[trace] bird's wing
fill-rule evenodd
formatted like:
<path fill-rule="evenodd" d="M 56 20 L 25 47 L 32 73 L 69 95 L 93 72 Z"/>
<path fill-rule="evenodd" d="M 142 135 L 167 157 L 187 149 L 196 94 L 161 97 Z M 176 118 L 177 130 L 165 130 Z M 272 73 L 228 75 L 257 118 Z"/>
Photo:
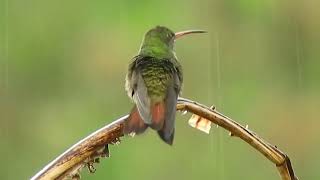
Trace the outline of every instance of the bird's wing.
<path fill-rule="evenodd" d="M 135 71 L 132 75 L 133 89 L 133 99 L 137 107 L 139 113 L 143 121 L 147 124 L 151 124 L 152 122 L 151 114 L 150 109 L 150 104 L 151 104 L 147 89 L 144 81 L 140 72 L 139 71 Z"/>
<path fill-rule="evenodd" d="M 163 128 L 159 131 L 158 132 L 162 140 L 171 145 L 172 145 L 174 136 L 174 128 L 175 122 L 176 108 L 177 100 L 180 89 L 180 82 L 179 78 L 177 74 L 174 74 L 173 77 L 173 82 L 171 86 L 170 85 L 167 91 L 167 95 L 165 101 L 166 105 L 166 109 L 165 120 Z M 179 90 L 177 89 L 176 85 L 179 85 Z"/>

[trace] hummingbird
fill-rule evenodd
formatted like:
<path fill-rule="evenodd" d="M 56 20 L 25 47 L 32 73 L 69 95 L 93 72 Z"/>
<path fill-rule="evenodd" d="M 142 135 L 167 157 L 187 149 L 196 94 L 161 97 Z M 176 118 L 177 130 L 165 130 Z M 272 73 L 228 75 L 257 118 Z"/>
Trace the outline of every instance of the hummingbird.
<path fill-rule="evenodd" d="M 128 67 L 128 71 L 126 77 L 126 89 L 128 96 L 132 99 L 135 104 L 129 116 L 124 125 L 124 134 L 131 134 L 129 133 L 141 134 L 149 127 L 157 131 L 161 139 L 167 144 L 172 145 L 173 143 L 175 127 L 175 117 L 177 100 L 180 93 L 183 80 L 182 68 L 177 59 L 174 49 L 175 41 L 179 38 L 188 34 L 207 32 L 202 30 L 191 30 L 174 33 L 173 31 L 166 27 L 162 26 L 156 26 L 148 31 L 144 36 L 139 52 L 132 60 Z"/>

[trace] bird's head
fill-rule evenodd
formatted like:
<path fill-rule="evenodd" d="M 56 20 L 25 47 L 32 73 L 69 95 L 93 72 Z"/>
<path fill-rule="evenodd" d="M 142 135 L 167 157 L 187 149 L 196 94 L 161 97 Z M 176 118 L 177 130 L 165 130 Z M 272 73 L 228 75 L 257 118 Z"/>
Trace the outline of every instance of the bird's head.
<path fill-rule="evenodd" d="M 169 58 L 173 56 L 174 56 L 174 46 L 175 40 L 185 35 L 195 33 L 203 33 L 207 31 L 199 30 L 191 30 L 175 33 L 171 30 L 166 27 L 162 26 L 155 26 L 157 27 L 151 29 L 145 34 L 140 50 L 140 54 L 159 58 Z"/>

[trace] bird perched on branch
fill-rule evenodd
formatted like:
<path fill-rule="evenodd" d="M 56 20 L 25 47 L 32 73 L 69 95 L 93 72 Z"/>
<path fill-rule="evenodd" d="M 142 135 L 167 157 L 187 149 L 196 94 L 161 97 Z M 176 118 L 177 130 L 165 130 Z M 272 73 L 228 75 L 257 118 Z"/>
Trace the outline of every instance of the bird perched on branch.
<path fill-rule="evenodd" d="M 128 72 L 126 78 L 126 90 L 130 98 L 132 98 L 135 104 L 124 126 L 124 133 L 127 134 L 133 133 L 138 134 L 143 133 L 147 127 L 150 127 L 158 132 L 160 138 L 168 144 L 172 145 L 174 137 L 174 131 L 176 107 L 177 99 L 180 92 L 183 80 L 181 64 L 177 60 L 174 50 L 174 44 L 177 39 L 185 35 L 195 33 L 203 33 L 206 31 L 198 30 L 192 30 L 175 33 L 166 27 L 162 26 L 156 26 L 156 27 L 148 31 L 145 35 L 138 55 L 134 57 L 128 68 Z"/>

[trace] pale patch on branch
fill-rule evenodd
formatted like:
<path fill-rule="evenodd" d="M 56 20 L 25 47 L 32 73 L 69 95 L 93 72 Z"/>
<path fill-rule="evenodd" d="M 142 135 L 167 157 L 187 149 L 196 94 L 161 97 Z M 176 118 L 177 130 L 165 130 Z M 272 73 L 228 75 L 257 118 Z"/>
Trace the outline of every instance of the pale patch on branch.
<path fill-rule="evenodd" d="M 99 163 L 100 157 L 109 157 L 108 145 L 113 144 L 119 144 L 120 139 L 123 135 L 123 124 L 127 117 L 127 115 L 118 119 L 112 123 L 100 129 L 78 142 L 46 166 L 34 176 L 31 178 L 32 180 L 53 179 L 64 179 L 66 178 L 79 179 L 80 175 L 79 173 L 82 168 L 87 167 L 92 174 L 95 171 L 94 164 Z M 212 108 L 207 107 L 196 102 L 186 99 L 178 98 L 177 110 L 190 112 L 200 117 L 208 120 L 229 131 L 231 136 L 239 137 L 261 153 L 273 163 L 276 165 L 282 180 L 296 180 L 299 179 L 295 176 L 289 157 L 277 148 L 264 140 L 248 129 L 248 126 L 244 127 L 236 122 L 220 113 Z"/>

